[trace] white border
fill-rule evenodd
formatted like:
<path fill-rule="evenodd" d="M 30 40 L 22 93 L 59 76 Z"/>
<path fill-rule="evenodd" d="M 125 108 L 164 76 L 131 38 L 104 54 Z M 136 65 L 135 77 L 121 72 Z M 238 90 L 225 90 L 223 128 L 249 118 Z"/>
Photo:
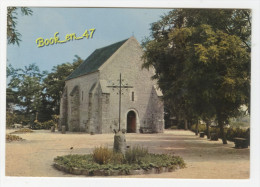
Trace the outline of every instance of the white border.
<path fill-rule="evenodd" d="M 2 85 L 0 89 L 0 101 L 1 105 L 0 114 L 0 121 L 1 125 L 0 136 L 1 140 L 0 145 L 0 152 L 1 156 L 0 161 L 0 186 L 52 186 L 104 186 L 110 186 L 114 185 L 119 186 L 167 186 L 171 185 L 184 186 L 214 186 L 233 186 L 237 187 L 244 186 L 260 186 L 260 164 L 259 160 L 260 156 L 259 152 L 260 134 L 259 122 L 260 106 L 259 92 L 260 80 L 260 70 L 259 55 L 260 51 L 259 44 L 259 30 L 260 17 L 259 10 L 260 4 L 259 0 L 176 0 L 168 1 L 144 0 L 140 1 L 136 0 L 129 1 L 119 0 L 115 1 L 79 0 L 62 1 L 26 0 L 1 0 L 0 19 L 1 19 L 0 36 L 1 45 L 0 62 L 0 78 Z M 6 59 L 6 7 L 9 6 L 47 7 L 123 7 L 156 8 L 247 8 L 252 9 L 253 16 L 252 25 L 253 30 L 252 35 L 252 60 L 251 67 L 252 71 L 251 98 L 251 137 L 250 172 L 250 180 L 229 180 L 175 179 L 132 179 L 128 178 L 124 179 L 102 178 L 71 178 L 21 177 L 5 177 L 5 161 L 4 157 L 5 153 L 5 105 L 6 97 L 5 99 Z"/>

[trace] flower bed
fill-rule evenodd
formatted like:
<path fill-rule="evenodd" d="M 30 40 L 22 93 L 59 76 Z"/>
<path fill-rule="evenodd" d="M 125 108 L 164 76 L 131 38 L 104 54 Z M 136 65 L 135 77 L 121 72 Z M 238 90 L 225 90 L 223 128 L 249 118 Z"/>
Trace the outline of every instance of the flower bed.
<path fill-rule="evenodd" d="M 9 134 L 18 134 L 29 133 L 33 133 L 34 131 L 30 129 L 25 128 L 21 129 L 20 129 Z"/>
<path fill-rule="evenodd" d="M 107 154 L 100 154 L 99 157 L 103 159 L 102 155 L 106 155 L 106 161 L 102 162 L 103 164 L 98 163 L 95 159 L 94 154 L 82 155 L 73 155 L 59 156 L 54 159 L 54 167 L 62 171 L 73 174 L 77 175 L 98 176 L 106 176 L 125 175 L 129 175 L 146 174 L 153 173 L 170 172 L 176 169 L 185 167 L 185 163 L 181 157 L 163 154 L 156 154 L 146 153 L 140 156 L 140 150 L 134 149 L 126 151 L 125 156 L 118 153 L 113 153 L 110 158 L 107 158 Z"/>
<path fill-rule="evenodd" d="M 15 135 L 6 134 L 6 141 L 9 142 L 15 141 L 19 141 L 24 140 L 20 137 Z"/>

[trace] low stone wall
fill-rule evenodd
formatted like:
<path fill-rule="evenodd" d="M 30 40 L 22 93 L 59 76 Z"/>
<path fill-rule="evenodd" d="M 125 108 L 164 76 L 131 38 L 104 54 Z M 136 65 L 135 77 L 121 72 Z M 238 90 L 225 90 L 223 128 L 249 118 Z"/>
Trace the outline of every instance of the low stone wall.
<path fill-rule="evenodd" d="M 96 176 L 109 176 L 128 175 L 132 175 L 151 174 L 157 174 L 165 172 L 172 172 L 177 169 L 179 168 L 177 167 L 173 168 L 163 167 L 157 168 L 153 168 L 146 170 L 143 169 L 126 171 L 122 170 L 105 170 L 89 171 L 85 169 L 74 168 L 70 168 L 57 164 L 59 163 L 54 162 L 53 166 L 57 169 L 64 172 L 76 175 Z"/>

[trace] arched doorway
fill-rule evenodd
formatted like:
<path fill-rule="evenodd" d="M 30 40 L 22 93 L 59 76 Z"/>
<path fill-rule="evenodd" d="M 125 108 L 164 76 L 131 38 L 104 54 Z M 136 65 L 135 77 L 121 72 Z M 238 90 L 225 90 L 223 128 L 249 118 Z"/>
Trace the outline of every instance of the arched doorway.
<path fill-rule="evenodd" d="M 135 133 L 136 131 L 136 115 L 134 111 L 129 111 L 127 115 L 127 133 Z"/>

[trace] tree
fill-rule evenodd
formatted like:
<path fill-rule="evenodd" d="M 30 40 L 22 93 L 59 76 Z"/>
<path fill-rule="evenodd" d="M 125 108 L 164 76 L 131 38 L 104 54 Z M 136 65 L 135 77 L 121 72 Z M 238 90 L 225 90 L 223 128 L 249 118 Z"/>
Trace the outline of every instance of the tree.
<path fill-rule="evenodd" d="M 7 36 L 8 44 L 15 44 L 19 45 L 19 43 L 21 40 L 21 34 L 17 31 L 16 27 L 17 23 L 17 17 L 16 17 L 18 14 L 17 10 L 18 12 L 19 8 L 22 14 L 23 15 L 32 15 L 33 11 L 29 8 L 25 7 L 18 8 L 16 7 L 8 7 L 7 14 Z"/>
<path fill-rule="evenodd" d="M 13 112 L 13 105 L 18 102 L 17 95 L 17 93 L 10 88 L 7 88 L 6 91 L 6 104 L 7 102 L 6 106 L 6 110 L 11 112 L 12 110 Z"/>
<path fill-rule="evenodd" d="M 31 9 L 24 7 L 19 8 L 15 7 L 8 7 L 7 12 L 7 38 L 8 44 L 15 44 L 19 45 L 19 43 L 21 40 L 21 34 L 17 31 L 16 27 L 17 23 L 17 10 L 20 9 L 23 16 L 24 15 L 32 15 L 33 11 Z M 6 89 L 6 113 L 7 111 L 6 118 L 6 126 L 10 127 L 14 123 L 19 123 L 22 121 L 26 121 L 23 116 L 19 115 L 21 114 L 16 115 L 13 110 L 14 110 L 14 105 L 18 104 L 19 102 L 18 96 L 16 91 L 15 91 L 10 87 Z M 10 68 L 7 68 L 7 73 L 9 77 L 13 72 L 11 71 L 15 70 L 10 66 Z"/>
<path fill-rule="evenodd" d="M 52 113 L 58 115 L 59 113 L 59 109 L 60 101 L 63 91 L 65 84 L 65 79 L 80 65 L 83 61 L 79 56 L 75 55 L 75 59 L 74 59 L 72 64 L 70 63 L 64 63 L 60 65 L 56 66 L 53 67 L 52 72 L 48 74 L 48 75 L 44 80 L 44 98 L 46 103 L 48 103 L 48 108 L 49 108 L 54 112 Z"/>
<path fill-rule="evenodd" d="M 11 77 L 11 79 L 9 83 L 8 82 L 7 95 L 7 105 L 11 102 L 15 104 L 19 109 L 21 112 L 22 110 L 25 115 L 26 116 L 32 118 L 32 120 L 37 119 L 37 115 L 39 111 L 39 107 L 41 106 L 42 102 L 42 89 L 43 91 L 42 83 L 44 76 L 48 73 L 46 72 L 40 72 L 39 67 L 34 64 L 30 64 L 29 66 L 25 66 L 24 69 L 19 68 L 15 69 L 10 64 L 7 68 L 7 77 Z M 16 99 L 10 100 L 10 99 L 13 93 L 14 95 L 15 93 Z"/>
<path fill-rule="evenodd" d="M 250 38 L 251 30 L 249 10 L 213 10 L 177 9 L 164 16 L 157 22 L 152 24 L 151 30 L 152 32 L 151 38 L 143 42 L 145 52 L 143 57 L 145 61 L 143 67 L 149 68 L 151 66 L 155 67 L 156 73 L 153 78 L 158 79 L 158 83 L 163 92 L 165 101 L 172 107 L 169 109 L 177 115 L 181 115 L 185 118 L 202 119 L 206 122 L 215 117 L 218 121 L 222 136 L 223 143 L 226 143 L 224 132 L 224 123 L 231 117 L 236 116 L 240 106 L 244 104 L 249 106 L 250 78 Z"/>

